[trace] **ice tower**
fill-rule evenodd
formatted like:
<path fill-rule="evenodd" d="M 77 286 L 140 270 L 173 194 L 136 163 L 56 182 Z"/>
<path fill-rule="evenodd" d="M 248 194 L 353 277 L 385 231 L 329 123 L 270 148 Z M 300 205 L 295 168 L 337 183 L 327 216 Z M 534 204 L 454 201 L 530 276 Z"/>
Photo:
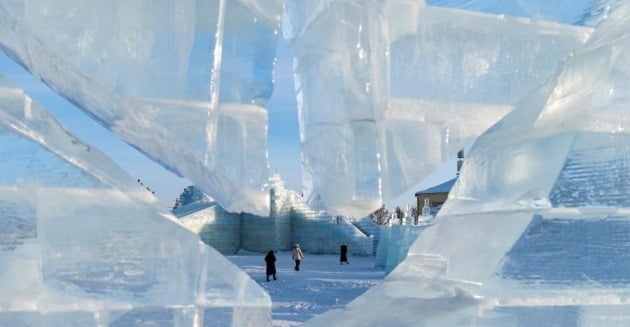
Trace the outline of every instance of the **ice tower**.
<path fill-rule="evenodd" d="M 69 1 L 13 0 L 0 3 L 0 46 L 25 67 L 121 138 L 167 168 L 192 180 L 230 211 L 267 212 L 265 194 L 261 189 L 267 178 L 266 128 L 267 114 L 263 107 L 273 90 L 273 66 L 277 33 L 282 7 L 281 0 L 179 0 L 161 3 L 150 0 L 121 1 L 114 5 L 109 1 Z"/>
<path fill-rule="evenodd" d="M 144 189 L 100 152 L 74 138 L 21 90 L 12 86 L 4 77 L 0 77 L 0 325 L 35 327 L 58 326 L 143 326 L 152 325 L 185 327 L 194 326 L 271 326 L 270 300 L 267 294 L 243 272 L 214 250 L 201 243 L 198 237 L 176 222 L 175 218 L 159 210 L 152 195 Z"/>
<path fill-rule="evenodd" d="M 461 174 L 435 224 L 424 231 L 410 250 L 407 259 L 395 269 L 385 282 L 351 303 L 345 311 L 332 312 L 311 321 L 310 326 L 322 326 L 331 320 L 355 327 L 346 317 L 362 312 L 371 312 L 360 326 L 396 325 L 402 326 L 630 326 L 630 280 L 627 273 L 630 268 L 630 198 L 627 179 L 630 169 L 628 153 L 628 110 L 630 87 L 630 5 L 626 3 L 618 8 L 597 28 L 588 42 L 574 52 L 563 66 L 545 84 L 520 101 L 516 108 L 477 140 L 465 163 Z"/>

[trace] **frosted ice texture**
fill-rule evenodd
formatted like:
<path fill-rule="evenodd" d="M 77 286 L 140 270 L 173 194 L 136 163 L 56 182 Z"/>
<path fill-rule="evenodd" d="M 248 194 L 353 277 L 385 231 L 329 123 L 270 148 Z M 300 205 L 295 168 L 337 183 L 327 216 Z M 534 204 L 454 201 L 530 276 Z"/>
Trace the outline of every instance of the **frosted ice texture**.
<path fill-rule="evenodd" d="M 284 32 L 295 48 L 295 80 L 299 109 L 304 186 L 309 204 L 336 213 L 360 217 L 377 208 L 383 200 L 394 198 L 422 179 L 440 164 L 508 112 L 517 100 L 544 82 L 569 52 L 587 39 L 592 31 L 587 28 L 427 6 L 415 1 L 360 2 L 350 1 L 287 1 L 285 8 Z"/>
<path fill-rule="evenodd" d="M 332 321 L 348 326 L 359 326 L 347 318 L 362 312 L 368 312 L 367 325 L 425 326 L 624 326 L 630 324 L 630 279 L 627 272 L 630 268 L 630 215 L 627 176 L 630 169 L 628 150 L 628 98 L 630 87 L 630 4 L 624 4 L 600 25 L 588 42 L 577 50 L 547 83 L 520 101 L 517 107 L 478 139 L 469 154 L 456 184 L 433 226 L 427 228 L 412 247 L 406 260 L 394 270 L 385 282 L 351 303 L 345 311 L 332 312 L 311 322 L 310 326 L 323 326 Z"/>
<path fill-rule="evenodd" d="M 141 325 L 180 326 L 267 326 L 271 324 L 269 296 L 244 273 L 214 250 L 200 243 L 198 237 L 176 222 L 175 218 L 157 209 L 154 198 L 103 154 L 77 140 L 19 89 L 10 85 L 4 77 L 0 77 L 0 326 L 137 326 Z"/>
<path fill-rule="evenodd" d="M 263 107 L 273 90 L 272 75 L 281 5 L 279 0 L 260 1 L 256 0 L 229 1 L 221 0 L 179 0 L 162 3 L 146 0 L 123 1 L 112 5 L 110 1 L 67 1 L 11 0 L 0 3 L 0 46 L 19 62 L 124 140 L 167 168 L 194 181 L 228 210 L 264 213 L 269 211 L 261 189 L 267 178 L 266 127 L 267 115 Z"/>

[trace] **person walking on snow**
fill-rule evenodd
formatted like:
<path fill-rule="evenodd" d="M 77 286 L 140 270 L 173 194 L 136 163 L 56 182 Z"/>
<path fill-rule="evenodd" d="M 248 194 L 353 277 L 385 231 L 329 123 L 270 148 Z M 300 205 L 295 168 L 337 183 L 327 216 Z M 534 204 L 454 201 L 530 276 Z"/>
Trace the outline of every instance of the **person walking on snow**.
<path fill-rule="evenodd" d="M 340 245 L 340 264 L 343 264 L 344 262 L 347 264 L 349 264 L 347 255 L 348 247 L 345 243 L 342 243 L 341 247 Z"/>
<path fill-rule="evenodd" d="M 276 269 L 275 264 L 276 258 L 273 251 L 271 249 L 267 254 L 264 259 L 266 263 L 266 279 L 268 283 L 270 281 L 269 276 L 273 275 L 273 280 L 276 280 Z"/>
<path fill-rule="evenodd" d="M 304 256 L 299 246 L 299 244 L 295 244 L 294 248 L 292 252 L 293 256 L 292 256 L 295 261 L 295 268 L 294 266 L 295 271 L 299 271 L 300 270 L 299 268 L 301 260 L 305 257 Z"/>

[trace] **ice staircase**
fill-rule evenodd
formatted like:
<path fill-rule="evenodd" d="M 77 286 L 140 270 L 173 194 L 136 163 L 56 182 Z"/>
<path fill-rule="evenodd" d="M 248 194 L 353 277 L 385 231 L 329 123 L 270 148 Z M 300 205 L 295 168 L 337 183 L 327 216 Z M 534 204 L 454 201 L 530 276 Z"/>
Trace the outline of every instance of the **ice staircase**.
<path fill-rule="evenodd" d="M 378 245 L 380 238 L 380 229 L 378 225 L 368 217 L 364 217 L 357 219 L 349 219 L 352 224 L 366 235 L 372 238 L 373 244 L 373 250 L 372 252 L 375 256 L 377 251 Z"/>
<path fill-rule="evenodd" d="M 305 204 L 295 204 L 292 209 L 292 213 L 293 217 L 292 222 L 293 238 L 295 243 L 299 243 L 302 249 L 311 253 L 338 253 L 340 244 L 344 242 L 348 245 L 350 253 L 357 255 L 373 255 L 373 238 L 366 234 L 349 220 L 340 216 L 333 216 L 321 211 L 316 211 L 312 209 Z"/>

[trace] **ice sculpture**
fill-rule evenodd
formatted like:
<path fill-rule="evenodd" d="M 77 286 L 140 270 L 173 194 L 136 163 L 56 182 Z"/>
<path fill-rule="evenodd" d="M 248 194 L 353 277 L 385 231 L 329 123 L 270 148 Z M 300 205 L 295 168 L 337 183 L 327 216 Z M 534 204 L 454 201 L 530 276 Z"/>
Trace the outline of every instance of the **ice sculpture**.
<path fill-rule="evenodd" d="M 289 1 L 285 5 L 284 33 L 296 49 L 295 80 L 299 106 L 304 186 L 310 204 L 336 214 L 361 216 L 376 209 L 383 200 L 396 197 L 423 178 L 440 164 L 508 112 L 516 101 L 544 82 L 569 52 L 588 38 L 592 30 L 588 28 L 427 6 L 417 1 Z"/>
<path fill-rule="evenodd" d="M 74 138 L 41 108 L 20 90 L 10 85 L 4 77 L 0 77 L 0 325 L 36 327 L 53 326 L 251 326 L 271 326 L 270 300 L 267 294 L 243 272 L 213 249 L 200 243 L 198 236 L 185 229 L 170 215 L 160 211 L 151 200 L 152 196 L 100 152 Z"/>
<path fill-rule="evenodd" d="M 266 126 L 267 115 L 263 107 L 273 90 L 272 78 L 277 32 L 281 10 L 281 0 L 182 0 L 160 3 L 150 0 L 122 1 L 114 5 L 109 1 L 65 1 L 17 0 L 0 3 L 0 44 L 4 50 L 24 66 L 124 140 L 167 168 L 192 180 L 230 211 L 268 212 L 265 196 L 261 189 L 267 179 Z"/>
<path fill-rule="evenodd" d="M 630 213 L 630 196 L 627 178 L 630 173 L 628 108 L 630 84 L 630 3 L 625 3 L 597 28 L 590 40 L 573 54 L 562 68 L 544 85 L 522 100 L 514 110 L 479 138 L 469 155 L 449 199 L 440 212 L 437 223 L 423 232 L 411 249 L 407 258 L 384 283 L 353 302 L 346 311 L 332 312 L 311 322 L 309 326 L 325 326 L 331 321 L 347 326 L 360 326 L 348 318 L 359 312 L 363 313 L 362 326 L 396 325 L 401 326 L 623 326 L 630 325 Z"/>

